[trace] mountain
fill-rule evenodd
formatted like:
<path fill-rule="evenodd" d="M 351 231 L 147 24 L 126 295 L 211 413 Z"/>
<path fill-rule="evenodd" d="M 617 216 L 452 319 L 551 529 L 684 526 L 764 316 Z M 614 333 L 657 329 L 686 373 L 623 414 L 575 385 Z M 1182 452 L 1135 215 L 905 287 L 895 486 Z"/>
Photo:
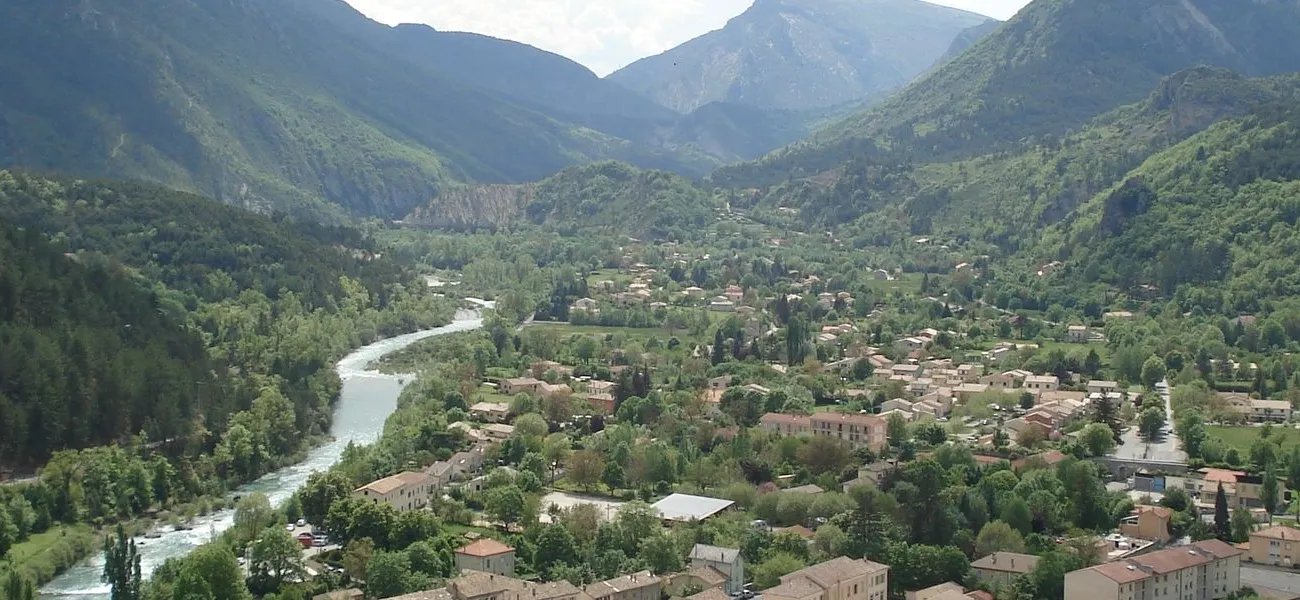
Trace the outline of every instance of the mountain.
<path fill-rule="evenodd" d="M 942 57 L 937 62 L 938 66 L 955 58 L 997 30 L 1003 23 L 995 20 L 991 20 L 966 29 L 959 33 Z"/>
<path fill-rule="evenodd" d="M 776 152 L 758 162 L 735 170 L 723 169 L 720 179 L 737 178 L 750 183 L 810 175 L 834 169 L 864 148 L 885 146 L 921 161 L 944 160 L 1011 149 L 1026 139 L 1059 136 L 1118 106 L 1140 101 L 1164 76 L 1198 65 L 1222 66 L 1252 77 L 1300 70 L 1300 4 L 1293 0 L 1255 0 L 1245 3 L 1234 0 L 1035 0 L 1008 22 L 956 58 L 939 67 L 878 106 L 824 129 L 807 141 Z"/>
<path fill-rule="evenodd" d="M 588 232 L 611 233 L 651 239 L 682 239 L 691 237 L 703 226 L 715 220 L 720 205 L 708 192 L 679 176 L 661 171 L 646 171 L 621 163 L 609 161 L 569 168 L 534 184 L 470 186 L 447 191 L 442 198 L 414 211 L 403 222 L 411 226 L 463 229 L 515 227 L 529 223 L 569 233 Z"/>
<path fill-rule="evenodd" d="M 931 67 L 965 29 L 987 22 L 989 18 L 916 0 L 757 0 L 751 8 L 729 21 L 725 27 L 692 40 L 659 55 L 636 61 L 607 78 L 678 112 L 688 113 L 712 102 L 734 102 L 760 108 L 799 110 L 829 107 L 898 88 Z"/>
<path fill-rule="evenodd" d="M 154 440 L 222 432 L 234 413 L 246 408 L 269 387 L 284 394 L 299 433 L 296 445 L 327 430 L 340 384 L 331 364 L 348 349 L 369 340 L 436 324 L 443 314 L 412 301 L 424 287 L 410 286 L 416 277 L 387 256 L 386 250 L 355 229 L 260 215 L 204 198 L 149 184 L 55 178 L 0 170 L 0 221 L 10 242 L 0 253 L 0 471 L 13 459 L 23 467 L 46 457 L 51 450 L 120 441 L 143 430 Z M 268 467 L 273 456 L 263 455 L 259 464 Z"/>
<path fill-rule="evenodd" d="M 672 123 L 672 114 L 560 57 L 500 40 L 407 27 L 392 28 L 373 22 L 338 0 L 231 0 L 219 2 L 162 2 L 155 0 L 19 0 L 0 7 L 0 11 L 0 166 L 151 181 L 260 211 L 276 210 L 320 218 L 348 215 L 400 216 L 435 196 L 445 185 L 467 182 L 517 182 L 537 180 L 571 165 L 606 158 L 622 159 L 645 166 L 698 174 L 717 163 L 697 151 L 655 148 L 619 134 L 650 136 L 658 122 Z M 633 117 L 637 122 L 621 127 L 606 120 Z"/>
<path fill-rule="evenodd" d="M 1056 256 L 1067 261 L 1060 277 L 1075 277 L 1082 283 L 1102 282 L 1132 293 L 1156 291 L 1169 297 L 1181 289 L 1205 300 L 1203 305 L 1234 313 L 1259 311 L 1262 300 L 1300 295 L 1299 262 L 1295 249 L 1300 240 L 1300 115 L 1295 99 L 1257 109 L 1244 117 L 1225 121 L 1149 158 L 1122 176 L 1056 227 L 1039 250 L 1039 256 Z"/>

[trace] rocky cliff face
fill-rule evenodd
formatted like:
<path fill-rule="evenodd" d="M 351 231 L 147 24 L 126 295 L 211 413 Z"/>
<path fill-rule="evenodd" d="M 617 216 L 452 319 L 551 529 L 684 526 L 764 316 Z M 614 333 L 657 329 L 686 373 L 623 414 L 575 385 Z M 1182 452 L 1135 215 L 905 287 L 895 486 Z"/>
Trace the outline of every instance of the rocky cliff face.
<path fill-rule="evenodd" d="M 646 58 L 612 74 L 608 78 L 684 114 L 712 102 L 733 102 L 761 108 L 801 110 L 834 106 L 903 86 L 935 63 L 963 31 L 989 21 L 986 17 L 914 0 L 759 0 L 746 12 L 730 21 L 726 26 L 655 57 Z"/>

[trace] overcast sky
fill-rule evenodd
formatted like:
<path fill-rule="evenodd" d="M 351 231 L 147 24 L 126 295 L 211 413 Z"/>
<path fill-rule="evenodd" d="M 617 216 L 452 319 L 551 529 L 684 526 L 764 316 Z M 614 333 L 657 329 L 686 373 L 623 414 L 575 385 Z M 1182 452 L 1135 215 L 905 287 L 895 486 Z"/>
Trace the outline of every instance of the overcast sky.
<path fill-rule="evenodd" d="M 563 55 L 585 65 L 602 76 L 640 58 L 657 54 L 704 33 L 718 28 L 750 6 L 753 0 L 346 0 L 373 19 L 392 25 L 400 23 L 424 23 L 441 30 L 474 32 L 522 42 Z M 957 7 L 1001 19 L 1009 18 L 1029 0 L 930 0 L 934 3 Z"/>

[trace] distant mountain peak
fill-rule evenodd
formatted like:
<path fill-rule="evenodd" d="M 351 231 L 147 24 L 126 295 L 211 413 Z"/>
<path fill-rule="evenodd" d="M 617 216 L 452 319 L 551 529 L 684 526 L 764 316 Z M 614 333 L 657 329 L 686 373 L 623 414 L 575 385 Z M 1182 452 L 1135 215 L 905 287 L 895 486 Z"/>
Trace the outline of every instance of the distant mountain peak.
<path fill-rule="evenodd" d="M 759 108 L 793 110 L 820 109 L 847 103 L 900 87 L 933 65 L 963 31 L 989 21 L 988 17 L 914 0 L 756 0 L 748 10 L 730 20 L 724 28 L 704 35 L 664 53 L 635 62 L 608 77 L 614 81 L 678 112 L 689 112 L 711 102 L 731 102 Z"/>

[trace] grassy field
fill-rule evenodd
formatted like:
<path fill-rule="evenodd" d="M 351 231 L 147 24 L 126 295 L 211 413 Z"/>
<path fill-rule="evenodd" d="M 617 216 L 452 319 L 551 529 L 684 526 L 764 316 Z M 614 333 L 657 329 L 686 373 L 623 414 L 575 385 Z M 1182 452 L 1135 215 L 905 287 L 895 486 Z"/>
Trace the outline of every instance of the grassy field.
<path fill-rule="evenodd" d="M 1244 426 L 1207 426 L 1206 431 L 1208 435 L 1217 437 L 1223 440 L 1227 446 L 1236 448 L 1244 456 L 1248 455 L 1251 445 L 1259 436 L 1260 428 Z M 1271 438 L 1279 440 L 1282 448 L 1287 451 L 1293 446 L 1300 442 L 1300 430 L 1287 427 L 1276 426 L 1272 428 Z"/>
<path fill-rule="evenodd" d="M 94 551 L 98 544 L 97 539 L 89 527 L 84 524 L 70 527 L 55 527 L 45 532 L 30 536 L 27 540 L 12 547 L 6 556 L 6 560 L 0 563 L 0 578 L 12 571 L 26 573 L 35 578 L 38 584 L 46 583 L 56 572 L 69 566 L 84 557 L 76 550 L 78 546 L 88 553 Z"/>
<path fill-rule="evenodd" d="M 905 294 L 915 294 L 919 293 L 924 276 L 922 273 L 904 273 L 896 276 L 895 280 L 885 281 L 872 279 L 866 282 L 866 287 L 876 293 L 890 293 L 897 290 Z M 932 275 L 930 280 L 933 285 L 939 283 L 944 277 L 937 275 Z"/>

